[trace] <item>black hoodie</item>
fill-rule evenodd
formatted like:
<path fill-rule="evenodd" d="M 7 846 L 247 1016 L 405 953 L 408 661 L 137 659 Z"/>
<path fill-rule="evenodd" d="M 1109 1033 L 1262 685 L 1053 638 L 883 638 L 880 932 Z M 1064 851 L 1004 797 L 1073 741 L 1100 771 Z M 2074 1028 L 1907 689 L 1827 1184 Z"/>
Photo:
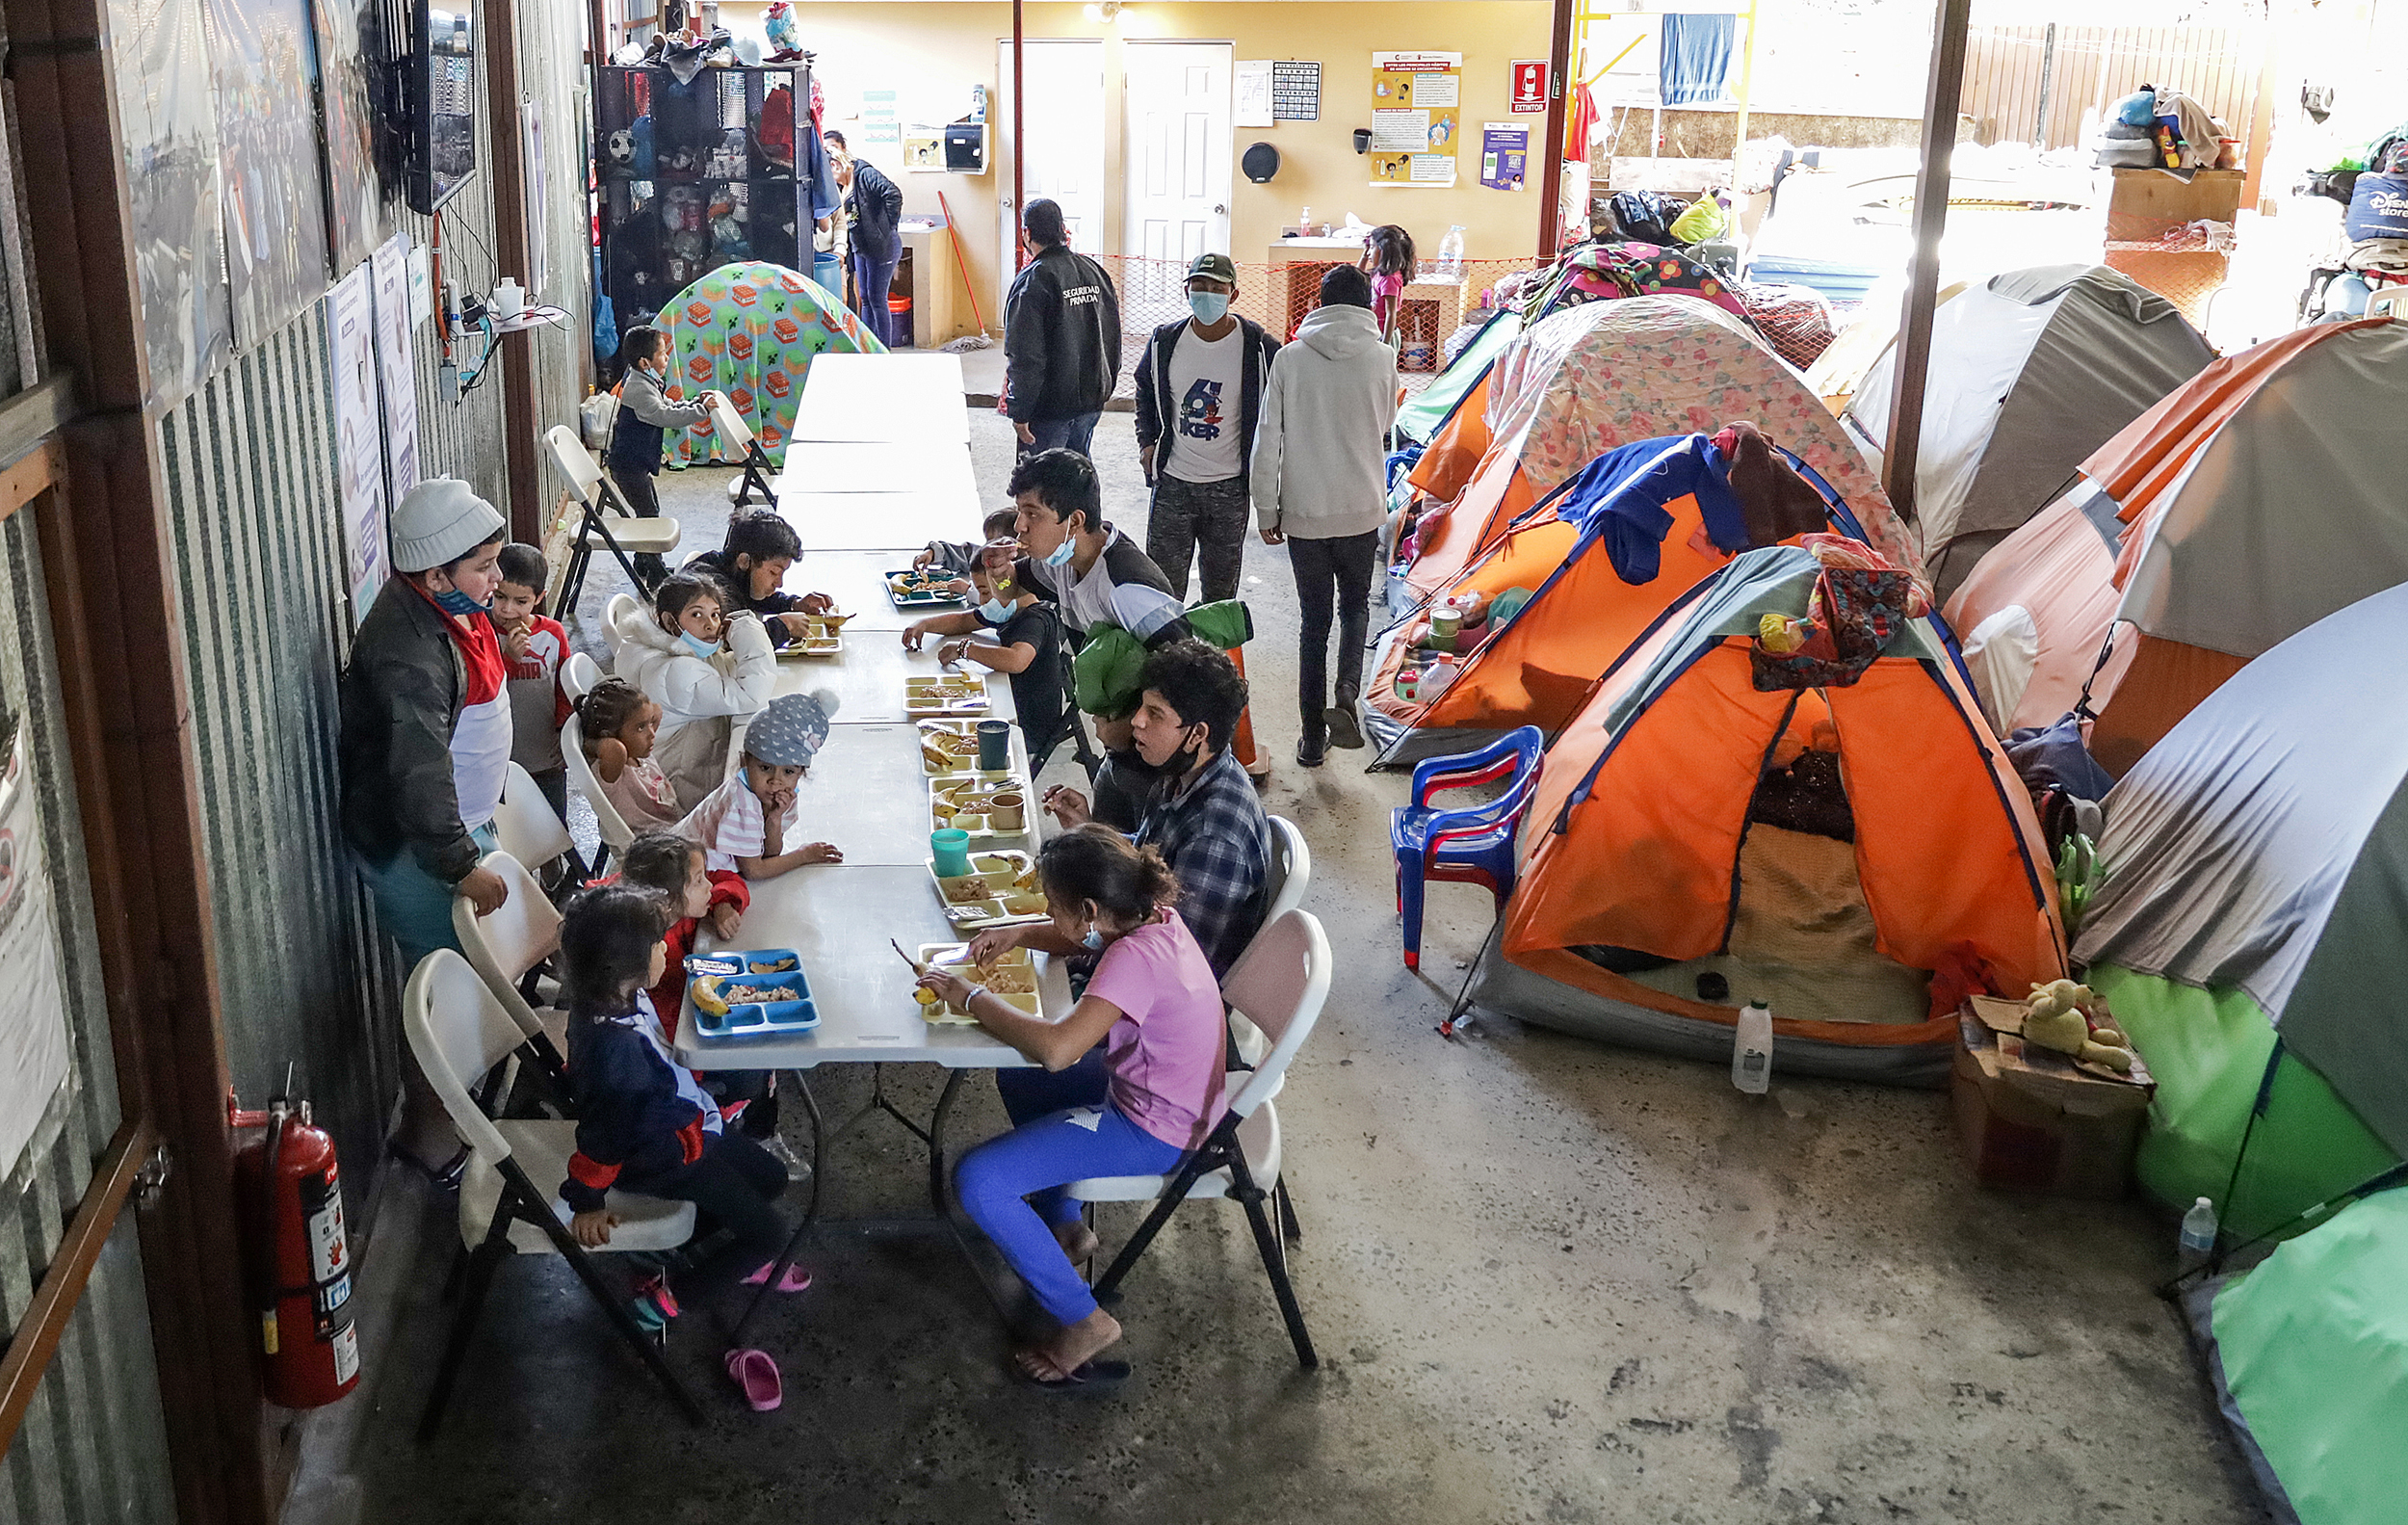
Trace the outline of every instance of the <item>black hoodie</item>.
<path fill-rule="evenodd" d="M 1100 411 L 1114 391 L 1120 361 L 1120 308 L 1111 277 L 1097 262 L 1058 244 L 1044 249 L 1016 276 L 1008 293 L 1005 318 L 1009 416 L 1017 423 L 1072 418 Z"/>

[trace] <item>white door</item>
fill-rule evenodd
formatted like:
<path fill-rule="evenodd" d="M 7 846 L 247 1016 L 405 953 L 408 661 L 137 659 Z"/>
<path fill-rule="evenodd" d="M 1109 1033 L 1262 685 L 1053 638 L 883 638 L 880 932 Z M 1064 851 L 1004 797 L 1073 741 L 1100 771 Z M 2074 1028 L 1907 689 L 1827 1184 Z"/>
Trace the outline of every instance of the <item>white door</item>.
<path fill-rule="evenodd" d="M 1026 199 L 1052 198 L 1061 205 L 1071 247 L 1090 254 L 1103 252 L 1106 115 L 1104 51 L 1101 39 L 1023 41 L 1023 67 L 1028 98 L 1025 125 L 1028 143 L 1022 169 Z M 1007 39 L 999 45 L 1000 120 L 994 136 L 1004 146 L 997 160 L 1002 281 L 1007 291 L 1017 267 L 1016 239 L 1019 212 L 1010 199 L 1012 47 Z"/>
<path fill-rule="evenodd" d="M 1127 203 L 1124 248 L 1129 256 L 1185 262 L 1205 251 L 1228 252 L 1241 259 L 1262 259 L 1262 251 L 1238 252 L 1229 249 L 1232 130 L 1231 85 L 1233 43 L 1131 41 L 1124 45 Z"/>

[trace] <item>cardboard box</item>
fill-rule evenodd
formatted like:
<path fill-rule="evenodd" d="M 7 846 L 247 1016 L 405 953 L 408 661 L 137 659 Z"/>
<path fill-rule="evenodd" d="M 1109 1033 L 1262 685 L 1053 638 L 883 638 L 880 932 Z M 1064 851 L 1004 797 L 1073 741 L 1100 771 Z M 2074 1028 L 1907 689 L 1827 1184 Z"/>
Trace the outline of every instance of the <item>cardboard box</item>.
<path fill-rule="evenodd" d="M 2132 1163 L 2155 1086 L 2141 1069 L 2132 1081 L 2102 1079 L 2055 1055 L 2023 1054 L 2020 1037 L 1996 1032 L 1975 1015 L 1970 1004 L 1960 1014 L 1960 1031 L 1952 1064 L 1950 1091 L 1960 1145 L 1978 1184 L 2002 1191 L 2100 1199 L 2120 1198 L 2129 1188 Z"/>

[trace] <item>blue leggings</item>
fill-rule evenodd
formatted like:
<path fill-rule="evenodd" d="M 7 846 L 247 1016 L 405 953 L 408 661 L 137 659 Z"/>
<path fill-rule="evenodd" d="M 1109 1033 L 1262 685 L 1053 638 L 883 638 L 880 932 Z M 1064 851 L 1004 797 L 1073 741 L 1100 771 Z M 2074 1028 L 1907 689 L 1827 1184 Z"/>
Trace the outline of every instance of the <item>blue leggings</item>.
<path fill-rule="evenodd" d="M 1167 1173 L 1185 1152 L 1150 1135 L 1118 1113 L 1107 1099 L 1107 1079 L 1100 1048 L 1059 1074 L 1034 1068 L 998 1070 L 998 1088 L 1016 1128 L 969 1151 L 957 1167 L 955 1189 L 963 1208 L 1023 1278 L 1047 1313 L 1066 1327 L 1095 1312 L 1097 1302 L 1053 1235 L 1052 1226 L 1076 1222 L 1080 1207 L 1060 1189 L 1070 1182 L 1092 1177 Z"/>

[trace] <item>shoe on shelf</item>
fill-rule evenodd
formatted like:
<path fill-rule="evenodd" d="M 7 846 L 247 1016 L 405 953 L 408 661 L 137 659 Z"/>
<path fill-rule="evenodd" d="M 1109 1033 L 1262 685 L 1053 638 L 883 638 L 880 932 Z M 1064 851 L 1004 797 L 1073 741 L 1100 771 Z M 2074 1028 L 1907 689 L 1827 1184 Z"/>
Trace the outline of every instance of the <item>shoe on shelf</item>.
<path fill-rule="evenodd" d="M 798 1157 L 779 1135 L 772 1134 L 757 1141 L 765 1151 L 784 1168 L 787 1180 L 791 1183 L 807 1179 L 811 1172 L 810 1163 Z"/>
<path fill-rule="evenodd" d="M 1346 700 L 1324 712 L 1328 747 L 1344 749 L 1359 749 L 1365 746 L 1365 740 L 1353 701 Z"/>

